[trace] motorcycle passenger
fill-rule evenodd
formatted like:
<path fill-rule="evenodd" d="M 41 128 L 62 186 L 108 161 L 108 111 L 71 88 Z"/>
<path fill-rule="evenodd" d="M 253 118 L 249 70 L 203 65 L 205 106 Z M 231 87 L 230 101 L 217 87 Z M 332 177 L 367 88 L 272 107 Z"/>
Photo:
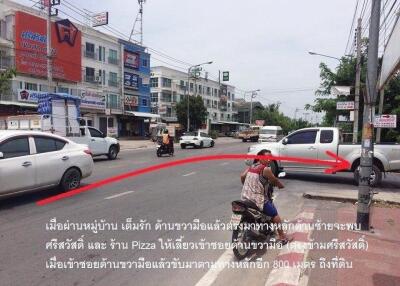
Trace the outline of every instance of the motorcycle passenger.
<path fill-rule="evenodd" d="M 241 196 L 243 200 L 248 200 L 254 202 L 263 213 L 272 218 L 272 222 L 277 226 L 281 225 L 282 221 L 272 201 L 271 194 L 268 189 L 269 185 L 276 186 L 280 189 L 284 188 L 284 185 L 274 175 L 269 165 L 271 161 L 268 159 L 255 160 L 253 165 L 244 171 L 241 175 L 241 181 L 243 185 Z M 283 232 L 281 228 L 278 228 L 279 241 L 284 245 L 293 240 Z M 262 150 L 256 155 L 271 155 L 270 150 Z"/>
<path fill-rule="evenodd" d="M 171 149 L 172 151 L 171 145 L 171 141 L 172 141 L 169 135 L 169 133 L 167 129 L 165 130 L 164 131 L 162 137 L 162 144 L 164 148 L 170 152 Z"/>

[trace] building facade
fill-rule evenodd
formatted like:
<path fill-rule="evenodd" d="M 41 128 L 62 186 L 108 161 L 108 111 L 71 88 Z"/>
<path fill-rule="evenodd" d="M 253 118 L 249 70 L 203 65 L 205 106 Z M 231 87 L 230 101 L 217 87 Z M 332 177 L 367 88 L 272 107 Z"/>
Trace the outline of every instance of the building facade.
<path fill-rule="evenodd" d="M 177 122 L 176 104 L 186 97 L 186 87 L 189 87 L 188 90 L 190 96 L 200 95 L 203 99 L 208 112 L 207 129 L 214 129 L 219 131 L 223 125 L 235 125 L 237 113 L 234 106 L 235 94 L 235 86 L 226 85 L 203 77 L 195 79 L 191 78 L 188 82 L 188 74 L 177 70 L 162 66 L 152 67 L 151 72 L 150 84 L 151 88 L 151 112 L 160 115 L 162 120 L 168 122 Z"/>
<path fill-rule="evenodd" d="M 51 42 L 53 53 L 53 75 L 52 86 L 48 89 L 46 58 L 47 46 L 46 21 L 46 14 L 39 10 L 21 5 L 7 0 L 0 0 L 0 69 L 15 68 L 18 75 L 12 79 L 10 89 L 1 92 L 0 103 L 0 116 L 35 113 L 37 106 L 37 95 L 45 91 L 65 93 L 81 97 L 81 114 L 87 119 L 87 123 L 110 135 L 118 136 L 123 135 L 129 136 L 145 134 L 145 121 L 154 116 L 150 112 L 150 90 L 149 86 L 150 70 L 150 55 L 146 53 L 145 48 L 122 40 L 89 27 L 70 22 L 69 20 L 53 17 Z M 63 32 L 68 28 L 68 36 Z"/>

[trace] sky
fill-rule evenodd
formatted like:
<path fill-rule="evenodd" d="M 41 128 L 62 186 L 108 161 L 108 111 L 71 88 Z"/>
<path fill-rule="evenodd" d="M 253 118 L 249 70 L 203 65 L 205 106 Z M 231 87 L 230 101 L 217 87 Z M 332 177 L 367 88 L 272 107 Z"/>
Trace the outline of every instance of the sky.
<path fill-rule="evenodd" d="M 243 90 L 261 90 L 256 99 L 264 104 L 281 102 L 281 111 L 294 118 L 295 108 L 303 109 L 305 104 L 312 103 L 315 98 L 315 91 L 319 85 L 319 62 L 324 61 L 333 69 L 338 64 L 337 60 L 308 55 L 308 50 L 337 57 L 344 55 L 352 21 L 356 0 L 305 0 L 301 1 L 291 0 L 250 0 L 246 1 L 230 0 L 147 0 L 144 6 L 144 45 L 186 63 L 195 64 L 213 61 L 206 69 L 210 72 L 210 77 L 217 77 L 219 70 L 230 72 L 230 83 L 238 88 L 236 96 L 243 98 Z M 93 12 L 108 11 L 110 16 L 109 25 L 126 35 L 130 33 L 139 8 L 137 0 L 88 0 L 84 1 L 74 0 L 65 1 Z M 179 62 L 171 61 L 153 53 L 153 56 L 185 71 L 189 66 Z M 81 19 L 78 15 L 67 8 L 64 3 L 59 10 Z M 18 2 L 33 6 L 32 0 L 19 0 Z M 152 65 L 168 65 L 153 58 Z M 297 116 L 301 116 L 307 111 L 299 110 Z"/>

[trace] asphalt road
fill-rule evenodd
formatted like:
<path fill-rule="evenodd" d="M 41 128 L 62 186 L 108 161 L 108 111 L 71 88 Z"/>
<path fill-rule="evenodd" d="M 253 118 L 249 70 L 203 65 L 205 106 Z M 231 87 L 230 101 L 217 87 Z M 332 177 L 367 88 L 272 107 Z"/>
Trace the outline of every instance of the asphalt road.
<path fill-rule="evenodd" d="M 264 285 L 269 273 L 269 269 L 127 269 L 46 269 L 46 263 L 54 256 L 60 261 L 202 261 L 234 261 L 230 250 L 216 249 L 171 250 L 161 249 L 161 242 L 180 240 L 184 242 L 228 242 L 232 239 L 230 231 L 211 231 L 155 230 L 156 222 L 189 223 L 197 219 L 205 223 L 213 223 L 217 220 L 228 223 L 231 215 L 230 201 L 240 198 L 241 187 L 238 174 L 244 169 L 243 161 L 212 161 L 201 163 L 184 165 L 166 169 L 122 181 L 95 189 L 40 207 L 34 203 L 39 200 L 57 194 L 59 190 L 50 190 L 8 199 L 0 202 L 0 285 L 183 285 L 239 285 L 243 284 Z M 82 183 L 87 184 L 122 173 L 173 160 L 199 155 L 238 153 L 246 153 L 249 144 L 238 142 L 222 145 L 217 145 L 211 149 L 176 149 L 176 156 L 157 158 L 154 149 L 122 151 L 116 161 L 110 161 L 100 158 L 95 160 L 95 169 L 93 175 Z M 350 176 L 307 175 L 289 174 L 283 181 L 287 188 L 277 192 L 276 204 L 282 216 L 290 220 L 306 206 L 315 204 L 319 202 L 303 200 L 302 193 L 306 190 L 317 190 L 321 188 L 344 189 L 353 188 Z M 132 218 L 134 222 L 144 222 L 152 224 L 151 230 L 133 231 L 100 231 L 96 233 L 90 230 L 76 231 L 48 231 L 45 226 L 53 217 L 59 222 L 89 222 L 105 220 L 109 222 L 123 224 L 127 218 Z M 82 250 L 46 250 L 46 243 L 56 238 L 60 241 L 83 239 L 85 243 L 92 242 L 106 243 L 107 249 L 88 250 L 87 246 Z M 272 250 L 265 253 L 255 253 L 251 260 L 262 258 L 266 262 L 274 260 L 276 252 Z M 391 175 L 384 188 L 399 189 L 399 176 Z M 111 249 L 110 241 L 129 242 L 129 249 L 123 250 Z M 132 247 L 132 240 L 136 246 Z"/>

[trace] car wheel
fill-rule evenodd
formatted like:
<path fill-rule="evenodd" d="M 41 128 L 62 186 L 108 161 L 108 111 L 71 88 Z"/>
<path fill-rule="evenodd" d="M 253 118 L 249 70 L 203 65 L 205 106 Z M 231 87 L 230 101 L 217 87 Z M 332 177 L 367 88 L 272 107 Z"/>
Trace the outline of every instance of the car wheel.
<path fill-rule="evenodd" d="M 186 145 L 185 144 L 181 144 L 181 149 L 186 149 Z"/>
<path fill-rule="evenodd" d="M 116 159 L 118 154 L 117 147 L 115 146 L 111 146 L 109 149 L 109 151 L 107 156 L 109 160 L 114 160 Z"/>
<path fill-rule="evenodd" d="M 203 148 L 204 147 L 204 143 L 205 142 L 201 141 L 199 147 L 199 148 Z"/>
<path fill-rule="evenodd" d="M 243 138 L 242 141 L 243 142 L 247 142 L 247 140 Z"/>
<path fill-rule="evenodd" d="M 75 168 L 70 168 L 72 169 L 68 169 L 64 174 L 61 180 L 60 187 L 61 187 L 63 191 L 69 191 L 75 189 L 76 189 L 80 186 L 81 178 L 81 174 L 79 170 Z"/>
<path fill-rule="evenodd" d="M 376 187 L 380 185 L 382 181 L 382 172 L 379 168 L 378 166 L 374 165 L 372 167 L 371 181 L 370 182 L 371 187 Z M 360 170 L 360 166 L 357 166 L 353 173 L 354 179 L 354 184 L 357 185 L 359 184 Z"/>
<path fill-rule="evenodd" d="M 215 143 L 214 141 L 211 141 L 210 147 L 212 147 L 210 148 L 214 147 Z"/>

